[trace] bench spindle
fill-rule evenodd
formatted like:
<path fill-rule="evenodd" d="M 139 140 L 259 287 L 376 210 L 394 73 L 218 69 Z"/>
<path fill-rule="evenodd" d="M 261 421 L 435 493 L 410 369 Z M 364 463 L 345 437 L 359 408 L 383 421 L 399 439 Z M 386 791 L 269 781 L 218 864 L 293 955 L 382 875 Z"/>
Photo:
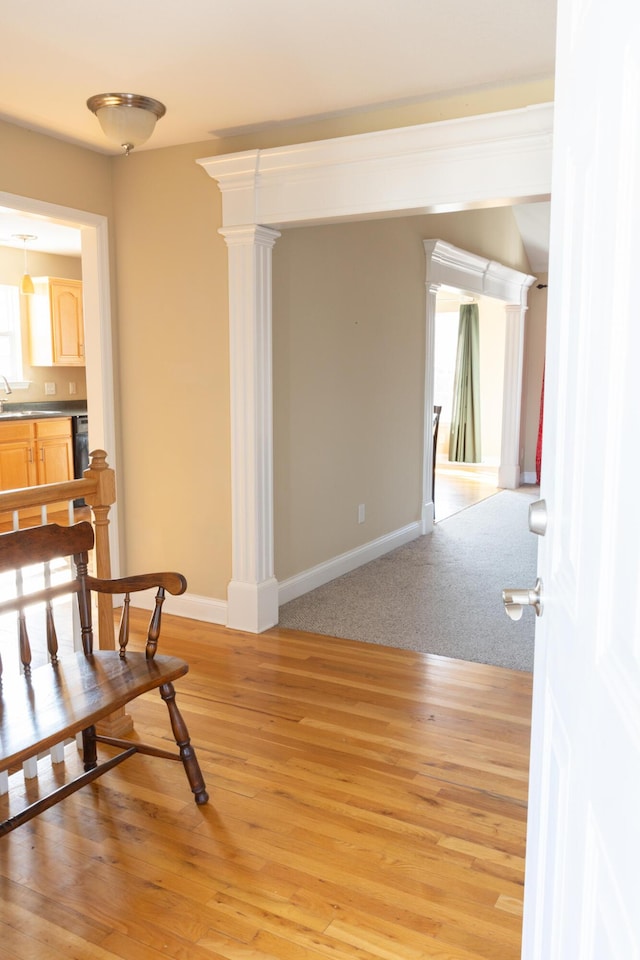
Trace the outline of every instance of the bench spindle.
<path fill-rule="evenodd" d="M 129 639 L 130 615 L 130 594 L 126 593 L 124 597 L 122 611 L 120 619 L 118 640 L 119 646 L 119 654 L 122 659 L 126 659 L 126 650 Z"/>
<path fill-rule="evenodd" d="M 157 649 L 159 635 L 160 631 L 161 615 L 162 606 L 165 598 L 165 591 L 161 586 L 157 592 L 155 599 L 155 604 L 150 623 L 147 637 L 146 650 L 146 655 L 147 659 L 153 659 Z"/>
<path fill-rule="evenodd" d="M 46 618 L 46 634 L 47 650 L 50 662 L 55 665 L 58 661 L 58 651 L 59 647 L 58 642 L 57 633 L 54 620 L 52 603 L 49 600 L 46 604 L 45 616 Z"/>
<path fill-rule="evenodd" d="M 18 615 L 18 632 L 20 659 L 24 673 L 27 675 L 31 672 L 32 655 L 25 614 L 21 610 Z"/>

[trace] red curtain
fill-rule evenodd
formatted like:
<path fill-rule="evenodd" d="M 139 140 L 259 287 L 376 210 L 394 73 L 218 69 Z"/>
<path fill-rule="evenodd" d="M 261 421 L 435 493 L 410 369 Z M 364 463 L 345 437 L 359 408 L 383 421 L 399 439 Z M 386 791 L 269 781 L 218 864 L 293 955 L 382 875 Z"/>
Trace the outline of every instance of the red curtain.
<path fill-rule="evenodd" d="M 544 394 L 544 387 L 545 373 L 543 368 L 543 371 L 540 405 L 539 422 L 536 455 L 536 481 L 539 486 L 541 477 L 542 441 L 543 435 Z"/>

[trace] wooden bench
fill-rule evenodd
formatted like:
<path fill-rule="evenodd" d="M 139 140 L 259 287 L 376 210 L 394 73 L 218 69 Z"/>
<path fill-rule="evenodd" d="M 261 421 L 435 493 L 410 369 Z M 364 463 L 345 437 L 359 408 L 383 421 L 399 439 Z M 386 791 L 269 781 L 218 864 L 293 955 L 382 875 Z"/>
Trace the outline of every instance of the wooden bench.
<path fill-rule="evenodd" d="M 197 804 L 205 804 L 209 797 L 184 719 L 176 704 L 173 682 L 188 672 L 188 664 L 175 657 L 156 655 L 165 593 L 182 594 L 187 584 L 181 574 L 166 572 L 115 579 L 99 579 L 88 573 L 88 556 L 94 545 L 93 527 L 86 521 L 67 526 L 51 524 L 0 534 L 0 573 L 39 564 L 48 564 L 72 556 L 76 575 L 63 583 L 50 583 L 30 592 L 0 602 L 0 614 L 17 613 L 19 654 L 22 675 L 3 679 L 0 661 L 0 771 L 12 771 L 24 761 L 37 756 L 55 744 L 82 735 L 84 772 L 0 823 L 0 835 L 13 830 L 136 753 L 181 761 Z M 156 688 L 167 705 L 177 752 L 98 733 L 96 724 L 143 693 Z M 92 594 L 111 596 L 124 594 L 118 649 L 93 651 Z M 65 595 L 77 600 L 82 638 L 82 651 L 60 655 L 52 603 Z M 157 590 L 144 653 L 128 650 L 130 593 L 151 588 Z M 45 605 L 44 628 L 48 662 L 32 667 L 33 653 L 29 632 L 27 609 L 35 604 Z M 117 749 L 117 753 L 98 760 L 98 743 Z"/>

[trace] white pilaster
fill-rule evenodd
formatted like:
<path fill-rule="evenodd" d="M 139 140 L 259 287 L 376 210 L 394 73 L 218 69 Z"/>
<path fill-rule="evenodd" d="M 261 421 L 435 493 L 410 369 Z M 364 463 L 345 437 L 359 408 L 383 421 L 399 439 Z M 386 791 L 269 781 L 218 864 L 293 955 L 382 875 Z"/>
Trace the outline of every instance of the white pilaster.
<path fill-rule="evenodd" d="M 520 431 L 524 341 L 524 328 L 526 307 L 519 304 L 506 304 L 505 308 L 506 322 L 503 403 L 503 415 L 501 452 L 501 462 L 498 474 L 498 487 L 516 489 L 520 484 Z"/>
<path fill-rule="evenodd" d="M 276 624 L 278 620 L 278 583 L 274 576 L 272 384 L 271 283 L 272 248 L 280 233 L 254 224 L 221 229 L 228 247 L 229 291 L 232 506 L 232 578 L 228 586 L 227 623 L 229 627 L 258 633 Z"/>
<path fill-rule="evenodd" d="M 426 534 L 432 532 L 435 519 L 433 480 L 433 431 L 432 427 L 434 398 L 435 317 L 436 313 L 436 300 L 440 284 L 427 282 L 426 313 L 425 360 L 424 425 L 423 464 L 423 499 L 421 515 L 422 533 Z"/>

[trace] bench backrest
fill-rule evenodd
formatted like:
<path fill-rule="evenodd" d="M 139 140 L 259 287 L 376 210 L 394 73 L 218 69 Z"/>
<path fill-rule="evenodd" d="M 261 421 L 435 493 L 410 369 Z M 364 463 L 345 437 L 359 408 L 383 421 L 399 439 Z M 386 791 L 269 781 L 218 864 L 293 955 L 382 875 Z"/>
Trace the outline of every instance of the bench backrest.
<path fill-rule="evenodd" d="M 88 583 L 88 555 L 94 544 L 94 533 L 90 523 L 84 521 L 72 526 L 62 526 L 51 524 L 29 528 L 0 535 L 0 575 L 15 571 L 15 596 L 0 601 L 0 616 L 14 612 L 18 614 L 18 636 L 20 661 L 26 673 L 31 670 L 32 652 L 26 613 L 27 608 L 39 604 L 45 604 L 45 632 L 49 659 L 55 663 L 58 656 L 58 642 L 53 613 L 53 602 L 63 597 L 77 595 L 81 629 L 82 647 L 85 654 L 93 653 L 93 636 L 91 616 L 90 589 Z M 48 566 L 54 561 L 72 557 L 76 575 L 59 583 L 52 583 Z M 43 564 L 45 585 L 34 590 L 24 590 L 23 569 Z M 3 666 L 0 658 L 0 675 Z"/>
<path fill-rule="evenodd" d="M 90 523 L 83 521 L 70 526 L 51 524 L 0 534 L 0 575 L 16 570 L 15 595 L 0 602 L 0 615 L 12 612 L 18 613 L 18 636 L 20 661 L 25 672 L 30 672 L 32 659 L 31 643 L 27 626 L 26 609 L 37 604 L 45 604 L 45 629 L 38 632 L 46 635 L 48 659 L 57 662 L 58 642 L 53 614 L 53 602 L 66 595 L 77 598 L 82 650 L 86 656 L 93 652 L 92 602 L 91 595 L 124 595 L 118 640 L 120 658 L 125 658 L 129 635 L 129 612 L 130 594 L 154 588 L 157 592 L 147 635 L 146 652 L 148 658 L 154 657 L 160 625 L 161 611 L 166 591 L 175 595 L 183 593 L 186 588 L 186 579 L 176 572 L 152 573 L 116 579 L 96 578 L 88 573 L 88 555 L 94 544 L 94 533 Z M 49 565 L 58 560 L 72 557 L 76 576 L 59 583 L 53 583 Z M 23 568 L 44 564 L 44 586 L 24 590 Z"/>

